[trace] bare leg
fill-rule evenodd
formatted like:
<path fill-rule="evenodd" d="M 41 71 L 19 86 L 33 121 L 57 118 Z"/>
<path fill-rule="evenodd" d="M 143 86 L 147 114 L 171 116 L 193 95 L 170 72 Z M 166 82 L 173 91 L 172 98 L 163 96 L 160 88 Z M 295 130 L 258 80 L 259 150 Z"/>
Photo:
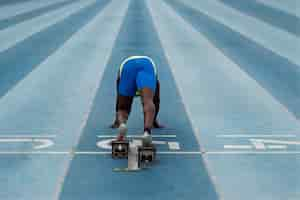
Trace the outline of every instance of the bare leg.
<path fill-rule="evenodd" d="M 118 140 L 120 140 L 124 139 L 125 136 L 127 131 L 126 123 L 128 119 L 128 118 L 131 108 L 133 100 L 133 97 L 128 96 L 124 96 L 118 95 L 118 99 L 117 116 L 117 120 L 119 124 L 119 133 Z"/>
<path fill-rule="evenodd" d="M 133 100 L 133 97 L 127 96 L 118 95 L 118 99 L 117 112 L 117 119 L 120 124 L 122 123 L 126 123 L 128 119 L 128 118 L 131 108 Z"/>
<path fill-rule="evenodd" d="M 118 88 L 120 83 L 120 79 L 118 76 L 116 83 L 116 89 L 117 95 L 115 109 L 116 113 L 114 121 L 110 126 L 112 128 L 117 128 L 119 127 L 121 123 L 119 120 L 120 117 L 122 121 L 122 122 L 126 122 L 131 111 L 131 107 L 133 99 L 133 97 L 128 97 L 119 95 Z"/>
<path fill-rule="evenodd" d="M 124 110 L 119 110 L 117 113 L 117 117 L 119 124 L 125 123 L 125 125 L 128 119 L 129 114 L 128 111 Z"/>
<path fill-rule="evenodd" d="M 147 88 L 143 88 L 142 91 L 142 96 L 141 94 L 143 108 L 144 114 L 144 129 L 147 130 L 151 131 L 151 130 L 153 123 L 155 115 L 155 106 L 153 102 L 153 97 L 154 95 L 151 89 Z"/>

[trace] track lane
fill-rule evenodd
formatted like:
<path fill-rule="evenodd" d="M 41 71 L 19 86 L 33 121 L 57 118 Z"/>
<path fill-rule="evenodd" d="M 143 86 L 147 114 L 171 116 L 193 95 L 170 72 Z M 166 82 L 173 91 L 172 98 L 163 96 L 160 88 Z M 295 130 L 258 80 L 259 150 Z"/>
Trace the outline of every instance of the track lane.
<path fill-rule="evenodd" d="M 13 26 L 17 24 L 31 19 L 42 15 L 53 10 L 59 9 L 59 8 L 67 5 L 76 2 L 76 0 L 68 0 L 66 1 L 61 1 L 55 2 L 55 1 L 48 5 L 46 4 L 42 4 L 41 8 L 37 7 L 34 6 L 35 9 L 26 12 L 21 14 L 17 14 L 16 12 L 11 11 L 9 12 L 13 12 L 15 15 L 11 17 L 8 17 L 7 13 L 5 19 L 1 19 L 0 17 L 0 31 L 11 26 Z"/>
<path fill-rule="evenodd" d="M 186 5 L 179 0 L 171 1 L 166 1 L 172 8 L 198 31 L 202 34 L 228 57 L 238 65 L 241 69 L 247 73 L 254 79 L 291 112 L 298 118 L 300 117 L 300 110 L 299 106 L 300 98 L 300 66 L 292 63 L 288 60 L 253 41 L 251 36 L 246 37 L 212 18 L 210 16 L 203 13 Z M 290 46 L 297 48 L 297 43 L 290 44 Z"/>
<path fill-rule="evenodd" d="M 109 155 L 83 154 L 75 156 L 72 162 L 64 183 L 60 199 L 81 199 L 87 197 L 90 199 L 97 199 L 101 198 L 110 200 L 121 199 L 195 199 L 200 197 L 206 199 L 218 199 L 216 192 L 208 174 L 200 154 L 159 154 L 159 163 L 148 170 L 128 174 L 112 172 L 114 167 L 121 167 L 127 164 L 125 161 L 112 160 L 109 154 L 109 150 L 105 150 Z M 131 0 L 128 11 L 125 17 L 103 77 L 91 112 L 77 149 L 79 151 L 84 151 L 99 152 L 104 150 L 99 148 L 95 145 L 98 140 L 96 135 L 115 135 L 116 131 L 108 128 L 114 116 L 115 90 L 115 80 L 118 68 L 123 59 L 130 55 L 147 55 L 152 57 L 158 67 L 158 72 L 161 82 L 162 95 L 161 98 L 161 111 L 158 118 L 167 125 L 168 129 L 164 130 L 153 130 L 153 135 L 166 134 L 176 134 L 176 138 L 180 143 L 181 151 L 199 151 L 199 147 L 194 136 L 189 120 L 187 117 L 173 78 L 170 72 L 170 66 L 165 58 L 164 52 L 157 35 L 146 2 L 147 1 Z M 141 134 L 143 127 L 143 118 L 139 99 L 136 99 L 129 121 L 129 134 Z M 160 151 L 170 151 L 163 145 L 158 147 Z"/>
<path fill-rule="evenodd" d="M 247 138 L 262 138 L 280 135 L 288 136 L 290 134 L 291 138 L 276 137 L 279 141 L 283 140 L 300 141 L 300 126 L 298 121 L 294 116 L 251 77 L 243 71 L 214 45 L 205 35 L 200 33 L 174 11 L 170 5 L 151 0 L 150 6 L 154 22 L 173 73 L 179 89 L 202 148 L 206 152 L 203 156 L 208 168 L 222 199 L 240 200 L 265 199 L 279 200 L 288 198 L 295 200 L 299 197 L 298 188 L 300 175 L 297 171 L 300 163 L 299 154 L 299 146 L 288 146 L 286 150 L 277 151 L 248 149 L 246 150 L 224 149 L 223 145 L 238 145 L 247 144 Z M 229 137 L 218 137 L 223 134 Z"/>
<path fill-rule="evenodd" d="M 14 138 L 34 137 L 33 138 L 49 137 L 56 143 L 48 149 L 34 150 L 31 144 L 1 145 L 1 172 L 6 175 L 0 179 L 0 187 L 6 189 L 0 191 L 0 196 L 7 200 L 30 199 L 56 200 L 64 176 L 64 172 L 72 156 L 72 148 L 78 139 L 82 127 L 84 123 L 97 87 L 102 75 L 102 71 L 109 57 L 111 49 L 123 17 L 120 7 L 125 4 L 113 0 L 114 4 L 108 4 L 103 11 L 98 9 L 97 16 L 93 18 L 66 42 L 54 53 L 48 57 L 45 61 L 0 100 L 1 117 L 0 134 L 8 138 L 18 135 Z M 20 154 L 15 152 L 31 152 L 31 154 Z M 115 9 L 119 10 L 119 14 L 113 14 Z"/>

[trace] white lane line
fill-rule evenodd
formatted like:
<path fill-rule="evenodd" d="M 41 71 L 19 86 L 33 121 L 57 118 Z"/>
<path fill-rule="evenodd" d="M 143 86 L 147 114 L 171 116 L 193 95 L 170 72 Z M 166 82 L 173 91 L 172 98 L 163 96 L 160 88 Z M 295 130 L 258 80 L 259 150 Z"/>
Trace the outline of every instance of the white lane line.
<path fill-rule="evenodd" d="M 239 155 L 256 154 L 263 154 L 261 155 L 276 154 L 274 155 L 279 154 L 294 155 L 294 154 L 298 155 L 299 154 L 300 156 L 300 151 L 209 151 L 204 153 L 204 154 L 213 155 L 219 155 L 217 154 L 224 155 L 231 154 L 235 155 Z"/>
<path fill-rule="evenodd" d="M 54 138 L 57 136 L 55 135 L 1 135 L 0 133 L 0 138 Z"/>
<path fill-rule="evenodd" d="M 268 145 L 267 148 L 272 150 L 277 149 L 287 149 L 287 146 L 285 145 Z"/>
<path fill-rule="evenodd" d="M 198 10 L 211 17 L 220 23 L 221 23 L 237 32 L 251 40 L 272 51 L 286 58 L 293 63 L 300 66 L 300 59 L 299 55 L 300 49 L 300 39 L 286 31 L 275 27 L 253 17 L 240 12 L 228 6 L 217 0 L 212 0 L 208 1 L 184 1 L 185 4 L 194 8 Z"/>
<path fill-rule="evenodd" d="M 209 151 L 205 152 L 197 151 L 158 151 L 157 154 L 166 155 L 206 155 L 204 154 L 211 155 L 228 155 L 226 154 L 241 155 L 254 154 L 267 155 L 271 154 L 277 155 L 275 154 L 282 155 L 300 155 L 300 151 L 282 151 L 277 150 L 279 151 Z M 0 151 L 0 155 L 108 155 L 112 153 L 108 151 L 74 151 L 76 152 L 68 151 Z"/>
<path fill-rule="evenodd" d="M 224 149 L 252 149 L 252 146 L 250 145 L 224 145 Z"/>
<path fill-rule="evenodd" d="M 37 1 L 33 0 L 35 1 L 23 2 L 25 3 L 19 3 L 14 5 L 10 5 L 4 6 L 0 8 L 0 20 L 6 19 L 18 15 L 28 12 L 44 7 L 55 4 L 56 3 L 66 1 L 64 0 L 60 0 L 42 1 Z"/>
<path fill-rule="evenodd" d="M 176 135 L 152 135 L 152 138 L 176 138 Z M 98 138 L 114 138 L 117 136 L 115 135 L 97 135 Z M 144 137 L 140 134 L 141 135 L 128 135 L 125 137 L 130 138 L 140 138 Z"/>
<path fill-rule="evenodd" d="M 278 0 L 255 0 L 267 6 L 269 6 L 276 9 L 281 10 L 292 15 L 294 15 L 300 18 L 300 5 L 299 0 L 290 0 L 286 1 Z"/>
<path fill-rule="evenodd" d="M 296 137 L 296 135 L 294 135 L 289 134 L 283 135 L 269 134 L 263 135 L 247 134 L 232 134 L 228 135 L 218 135 L 215 137 L 220 138 L 256 138 L 260 137 L 267 138 L 289 138 Z"/>
<path fill-rule="evenodd" d="M 86 0 L 84 1 L 82 0 L 72 4 L 56 10 L 45 14 L 27 21 L 20 23 L 16 25 L 0 31 L 0 53 L 4 51 L 29 37 L 34 34 L 52 25 L 57 23 L 83 8 L 88 6 L 95 2 L 95 0 Z"/>

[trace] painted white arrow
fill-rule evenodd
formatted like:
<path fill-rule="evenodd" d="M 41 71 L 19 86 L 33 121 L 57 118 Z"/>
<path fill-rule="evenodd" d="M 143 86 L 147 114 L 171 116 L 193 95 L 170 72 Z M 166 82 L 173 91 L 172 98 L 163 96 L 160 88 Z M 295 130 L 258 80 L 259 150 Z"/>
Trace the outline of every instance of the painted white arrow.
<path fill-rule="evenodd" d="M 28 142 L 33 143 L 39 143 L 33 146 L 34 149 L 42 149 L 47 148 L 53 145 L 55 143 L 50 139 L 39 139 L 23 138 L 0 138 L 0 143 L 24 143 Z"/>
<path fill-rule="evenodd" d="M 115 139 L 108 139 L 104 140 L 101 140 L 96 143 L 96 144 L 98 148 L 107 149 L 112 149 L 111 144 L 111 142 Z"/>
<path fill-rule="evenodd" d="M 172 150 L 180 150 L 180 146 L 178 142 L 171 142 L 161 141 L 153 140 L 153 144 L 160 145 L 166 145 L 168 144 L 169 149 Z M 96 145 L 98 148 L 107 149 L 111 149 L 111 142 L 115 139 L 103 139 L 105 140 L 101 140 L 96 143 Z M 142 141 L 140 140 L 133 140 L 133 144 L 137 146 L 140 146 L 142 143 Z"/>

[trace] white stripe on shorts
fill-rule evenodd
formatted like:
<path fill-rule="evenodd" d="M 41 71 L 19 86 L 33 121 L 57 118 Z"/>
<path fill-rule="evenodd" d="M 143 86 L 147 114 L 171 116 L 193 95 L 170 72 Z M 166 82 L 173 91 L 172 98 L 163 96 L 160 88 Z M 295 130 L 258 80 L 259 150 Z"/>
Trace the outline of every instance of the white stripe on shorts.
<path fill-rule="evenodd" d="M 124 66 L 125 63 L 130 60 L 135 59 L 141 58 L 145 58 L 149 60 L 151 61 L 149 62 L 151 62 L 154 69 L 155 75 L 157 75 L 157 71 L 156 66 L 154 62 L 150 57 L 146 56 L 131 56 L 127 58 L 121 63 L 119 71 L 119 76 L 121 77 L 122 70 Z"/>

